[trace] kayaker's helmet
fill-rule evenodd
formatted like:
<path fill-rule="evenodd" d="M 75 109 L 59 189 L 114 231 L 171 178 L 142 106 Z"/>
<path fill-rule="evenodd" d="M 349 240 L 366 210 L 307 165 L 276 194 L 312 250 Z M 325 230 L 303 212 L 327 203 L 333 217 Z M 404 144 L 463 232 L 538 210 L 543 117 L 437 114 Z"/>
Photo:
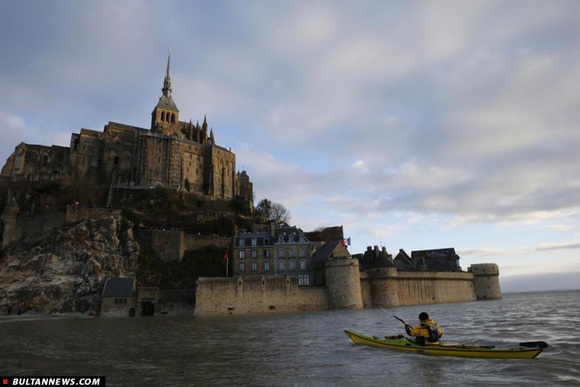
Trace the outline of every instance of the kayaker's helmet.
<path fill-rule="evenodd" d="M 429 319 L 429 315 L 425 312 L 423 312 L 419 314 L 419 320 L 421 321 L 425 321 Z"/>

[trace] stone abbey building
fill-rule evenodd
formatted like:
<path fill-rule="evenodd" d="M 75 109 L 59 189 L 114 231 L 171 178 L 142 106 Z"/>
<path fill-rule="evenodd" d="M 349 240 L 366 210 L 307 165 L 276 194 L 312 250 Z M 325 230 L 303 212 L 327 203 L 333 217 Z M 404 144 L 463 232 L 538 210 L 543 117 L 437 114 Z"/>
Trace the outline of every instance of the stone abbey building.
<path fill-rule="evenodd" d="M 236 172 L 236 156 L 232 151 L 216 144 L 212 130 L 208 130 L 206 117 L 201 125 L 180 120 L 180 112 L 172 97 L 169 56 L 161 96 L 151 115 L 151 127 L 147 129 L 109 121 L 102 132 L 86 129 L 71 135 L 70 147 L 33 145 L 20 143 L 7 161 L 1 172 L 2 179 L 10 181 L 43 181 L 60 180 L 64 178 L 85 179 L 92 183 L 113 188 L 147 188 L 160 186 L 187 192 L 202 194 L 216 198 L 231 199 L 239 197 L 252 203 L 253 194 L 252 183 L 245 171 Z"/>

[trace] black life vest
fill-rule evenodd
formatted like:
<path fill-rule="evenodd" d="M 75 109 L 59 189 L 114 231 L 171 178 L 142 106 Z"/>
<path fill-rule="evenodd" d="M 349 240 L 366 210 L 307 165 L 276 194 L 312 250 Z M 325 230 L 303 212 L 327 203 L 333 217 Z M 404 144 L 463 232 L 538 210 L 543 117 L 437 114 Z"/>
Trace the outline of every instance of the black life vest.
<path fill-rule="evenodd" d="M 430 342 L 435 342 L 439 341 L 439 337 L 438 328 L 437 324 L 432 324 L 434 325 L 430 326 L 426 324 L 421 324 L 421 327 L 427 330 L 429 335 L 429 336 L 426 340 Z"/>

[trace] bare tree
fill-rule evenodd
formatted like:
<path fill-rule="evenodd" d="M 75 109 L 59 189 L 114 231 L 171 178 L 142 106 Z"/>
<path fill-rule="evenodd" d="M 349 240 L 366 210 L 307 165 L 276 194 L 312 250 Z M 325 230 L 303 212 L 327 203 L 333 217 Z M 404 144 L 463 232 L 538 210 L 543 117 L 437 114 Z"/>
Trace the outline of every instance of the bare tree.
<path fill-rule="evenodd" d="M 290 212 L 285 208 L 285 206 L 279 203 L 275 202 L 276 203 L 272 203 L 272 209 L 271 214 L 273 219 L 275 220 L 276 224 L 286 223 L 287 224 L 290 222 L 291 216 Z"/>
<path fill-rule="evenodd" d="M 256 219 L 259 223 L 266 223 L 272 220 L 277 224 L 284 223 L 289 223 L 291 216 L 290 212 L 286 209 L 284 205 L 276 202 L 272 202 L 267 199 L 262 199 L 258 204 L 255 209 Z"/>

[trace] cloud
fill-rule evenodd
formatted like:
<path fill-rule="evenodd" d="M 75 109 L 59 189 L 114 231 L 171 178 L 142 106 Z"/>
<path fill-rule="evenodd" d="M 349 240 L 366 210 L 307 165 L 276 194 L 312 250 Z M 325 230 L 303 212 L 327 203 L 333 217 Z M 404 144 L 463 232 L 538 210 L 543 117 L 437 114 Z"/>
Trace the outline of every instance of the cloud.
<path fill-rule="evenodd" d="M 481 248 L 477 249 L 463 249 L 457 252 L 463 257 L 473 257 L 473 256 L 478 258 L 491 257 L 495 258 L 506 257 L 523 254 L 529 252 L 529 249 L 525 248 L 509 249 L 487 248 Z"/>
<path fill-rule="evenodd" d="M 553 243 L 543 243 L 539 244 L 536 248 L 536 251 L 540 252 L 544 251 L 565 250 L 571 250 L 580 249 L 580 242 L 570 242 L 568 243 L 555 244 Z"/>
<path fill-rule="evenodd" d="M 172 47 L 173 92 L 183 120 L 201 120 L 206 113 L 219 145 L 230 146 L 252 179 L 258 200 L 265 197 L 282 203 L 293 213 L 293 221 L 306 228 L 339 223 L 372 239 L 397 237 L 424 224 L 460 235 L 468 225 L 537 225 L 547 232 L 564 234 L 552 240 L 573 240 L 580 208 L 579 198 L 580 133 L 577 129 L 580 73 L 580 48 L 575 40 L 580 33 L 580 3 L 532 1 L 459 3 L 342 1 L 285 2 L 163 2 L 111 1 L 87 2 L 71 7 L 67 1 L 21 5 L 13 2 L 10 13 L 1 15 L 0 47 L 6 54 L 0 60 L 2 158 L 6 158 L 19 142 L 67 144 L 70 133 L 85 127 L 99 130 L 109 119 L 148 128 L 151 110 L 159 98 L 165 67 L 167 47 Z M 524 246 L 550 247 L 535 240 L 498 247 L 479 256 L 509 256 Z"/>

